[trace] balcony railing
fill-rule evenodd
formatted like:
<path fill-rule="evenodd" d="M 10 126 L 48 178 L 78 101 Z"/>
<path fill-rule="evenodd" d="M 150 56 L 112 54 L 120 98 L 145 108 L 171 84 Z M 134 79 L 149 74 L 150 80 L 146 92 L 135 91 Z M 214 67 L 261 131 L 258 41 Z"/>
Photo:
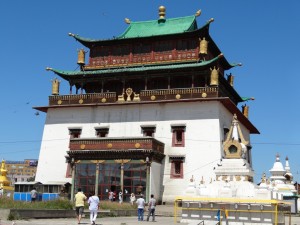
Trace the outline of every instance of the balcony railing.
<path fill-rule="evenodd" d="M 116 103 L 120 104 L 121 103 L 136 102 L 151 101 L 172 100 L 200 98 L 213 98 L 219 96 L 219 87 L 199 87 L 195 88 L 189 88 L 167 89 L 145 90 L 140 91 L 140 93 L 132 92 L 129 97 L 126 93 L 118 95 L 114 92 L 97 93 L 89 94 L 60 95 L 49 96 L 49 105 L 51 106 L 56 105 L 95 104 Z"/>

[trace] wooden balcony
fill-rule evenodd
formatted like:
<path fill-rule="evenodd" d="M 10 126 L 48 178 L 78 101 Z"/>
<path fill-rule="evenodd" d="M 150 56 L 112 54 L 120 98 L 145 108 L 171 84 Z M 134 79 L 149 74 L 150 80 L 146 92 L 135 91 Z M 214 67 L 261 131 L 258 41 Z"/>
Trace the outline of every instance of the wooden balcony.
<path fill-rule="evenodd" d="M 109 103 L 116 102 L 117 97 L 115 92 L 107 92 L 103 93 L 84 94 L 66 95 L 57 95 L 49 96 L 49 105 L 64 105 L 83 104 L 88 104 L 105 103 Z"/>
<path fill-rule="evenodd" d="M 132 138 L 80 138 L 76 138 L 70 139 L 70 144 L 69 146 L 70 150 L 120 150 L 133 149 L 137 150 L 140 149 L 156 151 L 161 152 L 159 153 L 164 153 L 164 143 L 161 142 L 151 137 L 136 137 Z"/>
<path fill-rule="evenodd" d="M 114 92 L 97 93 L 89 94 L 62 95 L 49 96 L 49 106 L 64 105 L 79 105 L 92 104 L 96 104 L 117 103 L 117 104 L 133 102 L 139 102 L 169 100 L 189 99 L 198 98 L 214 98 L 219 96 L 219 87 L 199 87 L 197 88 L 189 88 L 167 89 L 147 90 L 143 90 L 138 93 L 134 93 L 130 96 L 125 95 L 127 94 L 118 95 Z"/>
<path fill-rule="evenodd" d="M 151 137 L 123 137 L 121 138 L 78 138 L 70 139 L 69 146 L 70 151 L 68 152 L 69 156 L 76 158 L 80 158 L 84 159 L 96 157 L 105 159 L 114 158 L 118 158 L 143 159 L 147 156 L 160 161 L 164 158 L 164 143 L 161 142 Z"/>

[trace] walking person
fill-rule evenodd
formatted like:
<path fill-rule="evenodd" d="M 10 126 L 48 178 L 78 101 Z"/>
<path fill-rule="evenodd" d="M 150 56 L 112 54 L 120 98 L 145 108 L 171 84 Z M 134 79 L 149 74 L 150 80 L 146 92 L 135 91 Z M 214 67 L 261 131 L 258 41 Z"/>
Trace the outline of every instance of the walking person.
<path fill-rule="evenodd" d="M 123 195 L 122 190 L 120 190 L 119 195 L 119 203 L 120 205 L 123 201 Z"/>
<path fill-rule="evenodd" d="M 99 205 L 100 201 L 98 196 L 96 194 L 95 196 L 95 191 L 92 196 L 89 197 L 88 201 L 90 213 L 90 220 L 92 225 L 97 223 L 95 223 L 96 220 L 99 207 Z"/>
<path fill-rule="evenodd" d="M 78 224 L 80 224 L 82 216 L 84 209 L 84 203 L 87 198 L 83 193 L 81 189 L 82 188 L 78 188 L 78 191 L 76 195 L 75 194 L 75 199 L 74 199 L 75 201 L 76 213 Z"/>
<path fill-rule="evenodd" d="M 148 213 L 147 220 L 148 222 L 150 217 L 152 214 L 152 221 L 155 222 L 155 211 L 156 203 L 156 199 L 155 199 L 153 194 L 151 194 L 151 198 L 148 205 L 149 208 L 147 209 L 149 210 Z"/>
<path fill-rule="evenodd" d="M 30 194 L 31 196 L 31 202 L 34 203 L 35 202 L 37 198 L 37 194 L 38 194 L 35 187 L 31 190 Z"/>
<path fill-rule="evenodd" d="M 109 194 L 109 201 L 113 202 L 111 201 L 113 201 L 113 196 L 114 194 L 110 189 Z"/>
<path fill-rule="evenodd" d="M 138 221 L 143 221 L 144 215 L 145 200 L 144 199 L 142 193 L 139 198 L 138 198 L 136 202 L 138 210 Z"/>

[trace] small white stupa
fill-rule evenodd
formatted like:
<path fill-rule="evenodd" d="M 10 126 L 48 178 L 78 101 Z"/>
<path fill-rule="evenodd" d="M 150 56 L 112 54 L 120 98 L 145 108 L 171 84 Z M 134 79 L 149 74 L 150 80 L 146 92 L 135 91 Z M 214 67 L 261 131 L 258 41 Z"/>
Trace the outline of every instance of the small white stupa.
<path fill-rule="evenodd" d="M 296 194 L 296 190 L 294 186 L 291 182 L 293 177 L 289 166 L 288 157 L 286 157 L 286 164 L 285 168 L 284 168 L 282 163 L 281 163 L 279 154 L 276 155 L 276 160 L 273 166 L 270 170 L 271 175 L 270 179 L 272 187 L 273 187 L 273 191 L 283 196 L 292 196 Z"/>

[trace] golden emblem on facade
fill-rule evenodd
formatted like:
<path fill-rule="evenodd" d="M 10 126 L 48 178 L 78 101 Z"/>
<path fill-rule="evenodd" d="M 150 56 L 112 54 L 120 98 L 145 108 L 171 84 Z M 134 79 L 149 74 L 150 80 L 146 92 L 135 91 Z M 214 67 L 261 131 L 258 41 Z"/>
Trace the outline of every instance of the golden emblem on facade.
<path fill-rule="evenodd" d="M 153 95 L 149 98 L 154 101 L 156 98 L 157 97 Z"/>
<path fill-rule="evenodd" d="M 140 148 L 141 144 L 140 146 L 140 143 L 136 143 L 135 146 L 135 148 Z"/>
<path fill-rule="evenodd" d="M 181 97 L 180 93 L 179 95 L 178 93 L 176 96 L 176 99 L 180 99 Z"/>
<path fill-rule="evenodd" d="M 127 96 L 126 101 L 131 101 L 131 96 L 133 93 L 133 92 L 132 88 L 127 88 L 125 92 Z"/>
<path fill-rule="evenodd" d="M 61 105 L 62 104 L 62 100 L 58 100 L 57 103 L 59 105 Z"/>
<path fill-rule="evenodd" d="M 79 104 L 81 104 L 85 101 L 82 99 L 81 99 L 79 100 Z"/>
<path fill-rule="evenodd" d="M 106 98 L 102 98 L 101 101 L 103 103 L 105 103 L 107 101 Z"/>
<path fill-rule="evenodd" d="M 113 144 L 112 146 L 112 143 L 108 143 L 107 146 L 107 148 L 112 148 Z"/>
<path fill-rule="evenodd" d="M 203 92 L 201 96 L 204 98 L 208 97 L 207 96 L 207 93 L 204 92 L 204 94 Z"/>
<path fill-rule="evenodd" d="M 84 145 L 86 144 L 81 144 L 80 147 L 80 149 L 84 150 L 86 146 Z"/>

